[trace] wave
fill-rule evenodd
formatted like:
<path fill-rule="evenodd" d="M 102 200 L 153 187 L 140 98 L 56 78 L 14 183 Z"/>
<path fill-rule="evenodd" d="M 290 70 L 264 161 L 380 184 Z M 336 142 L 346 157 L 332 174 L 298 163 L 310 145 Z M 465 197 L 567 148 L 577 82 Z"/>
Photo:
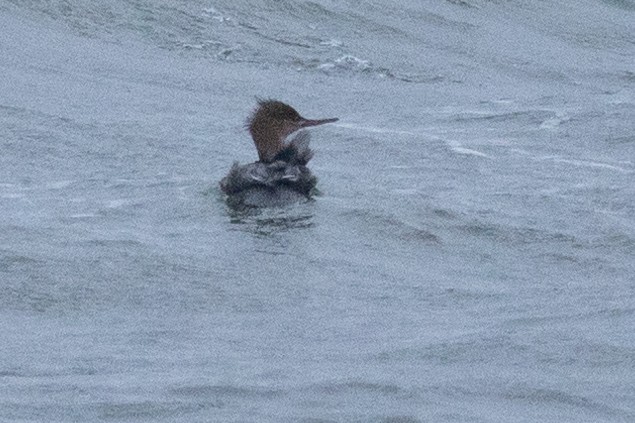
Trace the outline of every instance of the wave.
<path fill-rule="evenodd" d="M 75 35 L 120 43 L 138 40 L 183 54 L 204 56 L 214 60 L 280 66 L 305 71 L 319 71 L 339 75 L 369 75 L 414 83 L 462 82 L 472 77 L 464 73 L 488 71 L 493 67 L 513 73 L 522 70 L 532 77 L 563 79 L 573 83 L 572 73 L 598 70 L 590 58 L 580 62 L 577 71 L 567 71 L 567 63 L 557 57 L 565 46 L 551 42 L 544 54 L 535 55 L 535 45 L 553 37 L 575 45 L 576 49 L 621 49 L 633 47 L 626 20 L 619 13 L 632 7 L 631 3 L 623 0 L 604 0 L 607 10 L 589 4 L 579 7 L 565 4 L 560 8 L 548 5 L 526 6 L 514 1 L 504 5 L 493 2 L 450 0 L 434 6 L 403 1 L 377 7 L 370 5 L 364 8 L 351 5 L 286 0 L 274 3 L 217 1 L 212 5 L 206 1 L 176 2 L 164 0 L 147 5 L 136 1 L 115 1 L 91 2 L 69 1 L 56 4 L 10 0 L 17 11 L 27 10 L 45 21 L 60 23 Z M 494 52 L 471 35 L 484 32 L 508 34 L 512 26 L 515 32 Z M 577 21 L 592 17 L 594 10 L 616 17 L 610 28 L 602 21 L 589 30 Z M 572 18 L 567 18 L 561 9 L 572 11 Z"/>

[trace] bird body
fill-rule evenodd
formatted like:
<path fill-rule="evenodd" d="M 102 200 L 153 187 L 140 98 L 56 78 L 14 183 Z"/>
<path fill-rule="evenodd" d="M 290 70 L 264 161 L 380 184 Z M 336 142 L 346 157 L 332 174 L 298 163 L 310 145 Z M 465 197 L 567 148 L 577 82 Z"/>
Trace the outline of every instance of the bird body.
<path fill-rule="evenodd" d="M 244 165 L 234 163 L 227 176 L 220 181 L 221 190 L 227 195 L 228 204 L 235 207 L 270 207 L 286 204 L 310 197 L 318 180 L 306 166 L 314 154 L 309 146 L 310 140 L 308 132 L 302 130 L 286 144 L 286 138 L 291 134 L 303 128 L 337 121 L 337 118 L 314 120 L 302 118 L 290 105 L 274 100 L 261 100 L 246 124 L 258 151 L 259 161 Z"/>

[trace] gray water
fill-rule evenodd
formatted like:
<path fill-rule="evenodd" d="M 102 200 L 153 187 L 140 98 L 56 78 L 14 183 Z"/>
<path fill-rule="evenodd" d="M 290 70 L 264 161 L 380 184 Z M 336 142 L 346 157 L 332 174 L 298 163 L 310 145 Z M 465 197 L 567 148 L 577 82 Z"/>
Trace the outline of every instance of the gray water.
<path fill-rule="evenodd" d="M 454 0 L 378 2 L 370 1 L 0 0 L 0 422 L 633 422 L 635 417 L 635 7 L 633 0 L 523 1 Z M 340 117 L 339 123 L 312 129 L 313 169 L 321 195 L 292 207 L 237 213 L 227 207 L 217 184 L 235 160 L 248 164 L 257 156 L 243 125 L 258 96 L 286 101 L 308 118 Z"/>

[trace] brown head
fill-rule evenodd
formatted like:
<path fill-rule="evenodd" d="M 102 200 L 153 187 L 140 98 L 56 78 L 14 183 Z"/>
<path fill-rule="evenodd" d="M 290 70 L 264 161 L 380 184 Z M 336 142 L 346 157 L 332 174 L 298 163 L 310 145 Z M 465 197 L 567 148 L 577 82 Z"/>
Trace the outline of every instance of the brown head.
<path fill-rule="evenodd" d="M 297 111 L 290 106 L 279 101 L 271 100 L 258 100 L 258 106 L 248 120 L 247 125 L 258 151 L 259 159 L 262 162 L 271 162 L 274 158 L 284 147 L 284 140 L 292 133 L 303 128 L 337 121 L 338 118 L 323 119 L 315 120 L 303 118 Z"/>

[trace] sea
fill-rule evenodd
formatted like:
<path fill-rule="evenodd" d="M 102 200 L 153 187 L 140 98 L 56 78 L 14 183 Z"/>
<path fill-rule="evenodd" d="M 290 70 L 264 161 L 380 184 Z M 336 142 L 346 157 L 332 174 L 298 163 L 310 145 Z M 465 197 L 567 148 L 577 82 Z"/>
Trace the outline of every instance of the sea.
<path fill-rule="evenodd" d="M 221 422 L 346 423 L 635 422 L 635 0 L 313 0 L 0 0 L 0 422 Z M 258 160 L 245 121 L 260 99 L 284 100 L 307 118 L 339 118 L 339 122 L 311 129 L 312 171 L 319 179 L 314 198 L 284 207 L 238 210 L 228 207 L 218 184 L 233 164 Z"/>

